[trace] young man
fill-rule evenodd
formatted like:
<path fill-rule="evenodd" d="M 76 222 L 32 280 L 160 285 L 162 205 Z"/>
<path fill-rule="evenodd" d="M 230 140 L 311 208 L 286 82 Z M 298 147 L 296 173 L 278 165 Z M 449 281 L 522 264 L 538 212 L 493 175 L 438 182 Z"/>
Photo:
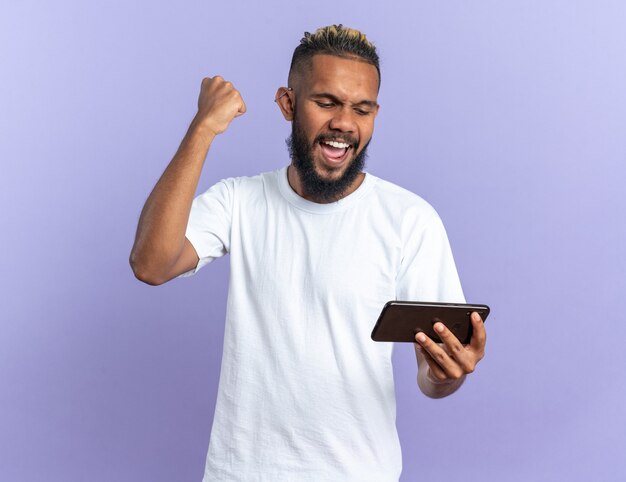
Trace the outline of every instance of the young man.
<path fill-rule="evenodd" d="M 293 124 L 289 140 L 290 166 L 254 177 L 223 180 L 193 200 L 203 164 L 212 140 L 247 110 L 241 96 L 232 84 L 219 77 L 203 79 L 197 114 L 171 163 L 153 190 L 143 209 L 130 261 L 137 278 L 150 284 L 160 284 L 178 276 L 192 273 L 210 261 L 229 252 L 231 256 L 231 272 L 221 376 L 204 480 L 323 481 L 397 481 L 401 471 L 401 454 L 395 426 L 395 402 L 391 360 L 392 344 L 371 341 L 371 328 L 385 302 L 394 299 L 465 302 L 444 228 L 435 211 L 420 197 L 362 171 L 366 149 L 374 130 L 380 75 L 376 50 L 361 32 L 339 26 L 330 26 L 305 35 L 294 53 L 287 86 L 277 90 L 276 100 L 285 119 Z M 473 314 L 474 337 L 465 347 L 440 323 L 436 325 L 445 344 L 439 346 L 423 335 L 415 337 L 419 388 L 434 399 L 454 393 L 484 354 L 485 332 L 481 319 Z"/>

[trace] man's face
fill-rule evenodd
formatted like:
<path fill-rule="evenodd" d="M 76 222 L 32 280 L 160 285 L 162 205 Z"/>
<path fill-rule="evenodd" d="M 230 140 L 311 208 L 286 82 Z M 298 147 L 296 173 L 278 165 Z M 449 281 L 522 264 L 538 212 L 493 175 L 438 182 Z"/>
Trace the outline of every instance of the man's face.
<path fill-rule="evenodd" d="M 364 62 L 327 55 L 317 55 L 312 58 L 310 71 L 305 69 L 294 83 L 295 102 L 291 137 L 287 140 L 293 164 L 298 173 L 302 187 L 306 195 L 314 200 L 324 202 L 333 201 L 354 190 L 359 183 L 358 177 L 363 168 L 367 146 L 372 136 L 375 117 L 378 111 L 377 99 L 378 85 L 378 75 L 375 67 Z"/>

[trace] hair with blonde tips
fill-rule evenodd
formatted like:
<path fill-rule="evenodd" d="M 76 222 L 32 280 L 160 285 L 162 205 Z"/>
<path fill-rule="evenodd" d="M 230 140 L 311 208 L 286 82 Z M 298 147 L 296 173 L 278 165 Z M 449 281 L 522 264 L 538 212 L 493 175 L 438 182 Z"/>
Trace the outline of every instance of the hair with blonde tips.
<path fill-rule="evenodd" d="M 299 44 L 294 51 L 289 72 L 289 84 L 292 84 L 294 73 L 300 71 L 305 67 L 309 67 L 312 57 L 317 54 L 323 54 L 363 61 L 376 67 L 380 86 L 380 75 L 379 58 L 375 47 L 361 31 L 338 24 L 319 28 L 313 33 L 305 32 Z"/>

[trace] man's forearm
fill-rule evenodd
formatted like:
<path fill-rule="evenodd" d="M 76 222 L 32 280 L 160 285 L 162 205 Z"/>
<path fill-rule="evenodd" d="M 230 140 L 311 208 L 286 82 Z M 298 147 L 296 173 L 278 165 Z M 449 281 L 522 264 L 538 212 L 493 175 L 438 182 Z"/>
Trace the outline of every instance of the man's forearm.
<path fill-rule="evenodd" d="M 144 206 L 139 221 L 135 241 L 130 258 L 132 268 L 138 278 L 148 282 L 161 279 L 177 259 L 183 249 L 186 228 L 192 203 L 206 156 L 215 134 L 207 129 L 194 119 L 189 128 L 178 150 L 155 186 Z"/>

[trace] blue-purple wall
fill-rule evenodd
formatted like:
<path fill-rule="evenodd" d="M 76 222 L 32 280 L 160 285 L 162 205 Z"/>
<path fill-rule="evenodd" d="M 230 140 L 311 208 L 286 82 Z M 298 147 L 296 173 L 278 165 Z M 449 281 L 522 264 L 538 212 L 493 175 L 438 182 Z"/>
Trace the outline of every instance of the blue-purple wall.
<path fill-rule="evenodd" d="M 395 359 L 399 427 L 404 457 L 403 481 L 617 481 L 626 479 L 626 325 L 625 193 L 626 166 L 626 5 L 619 1 L 588 1 L 292 2 L 110 1 L 112 2 L 22 1 L 0 9 L 0 481 L 198 482 L 202 475 L 219 375 L 228 265 L 223 258 L 193 277 L 155 288 L 135 281 L 127 262 L 141 205 L 178 145 L 194 113 L 201 77 L 219 74 L 235 82 L 249 108 L 212 147 L 200 185 L 202 191 L 221 178 L 275 169 L 288 163 L 284 141 L 290 129 L 272 102 L 276 88 L 285 83 L 291 54 L 304 31 L 338 21 L 363 30 L 378 45 L 382 58 L 381 104 L 368 170 L 419 193 L 436 207 L 445 222 L 468 300 L 492 305 L 486 357 L 458 394 L 436 402 L 417 393 L 413 347 L 396 346 Z"/>

